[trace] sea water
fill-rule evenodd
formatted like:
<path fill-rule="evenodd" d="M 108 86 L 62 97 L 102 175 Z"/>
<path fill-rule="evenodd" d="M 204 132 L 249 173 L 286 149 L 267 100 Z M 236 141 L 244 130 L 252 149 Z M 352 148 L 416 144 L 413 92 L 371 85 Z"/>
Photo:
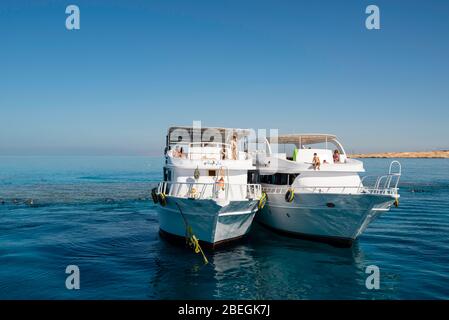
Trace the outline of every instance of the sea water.
<path fill-rule="evenodd" d="M 156 207 L 151 200 L 149 191 L 161 179 L 163 159 L 143 157 L 0 157 L 0 299 L 7 299 L 418 299 L 449 299 L 449 159 L 402 159 L 403 173 L 400 185 L 400 206 L 383 215 L 370 225 L 352 248 L 336 248 L 328 245 L 280 236 L 254 223 L 249 237 L 246 241 L 218 251 L 205 253 L 210 263 L 205 265 L 201 257 L 187 248 L 173 245 L 159 237 Z M 390 159 L 365 159 L 364 163 L 368 174 L 384 174 L 388 169 Z M 65 272 L 67 265 L 77 265 L 80 271 L 80 290 L 68 290 L 65 283 L 68 276 Z M 369 290 L 365 284 L 367 278 L 366 267 L 376 265 L 380 271 L 380 288 Z"/>

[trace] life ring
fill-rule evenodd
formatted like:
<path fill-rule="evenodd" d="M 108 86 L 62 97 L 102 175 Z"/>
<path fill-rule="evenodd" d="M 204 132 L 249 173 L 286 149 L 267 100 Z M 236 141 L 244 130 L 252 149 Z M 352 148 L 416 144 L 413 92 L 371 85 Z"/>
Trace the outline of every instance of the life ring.
<path fill-rule="evenodd" d="M 261 198 L 259 200 L 258 204 L 258 208 L 259 210 L 263 209 L 266 204 L 267 200 L 267 194 L 264 192 L 262 192 Z"/>
<path fill-rule="evenodd" d="M 157 190 L 156 192 L 157 188 L 153 188 L 151 191 L 151 194 L 153 202 L 156 204 L 158 203 L 158 199 Z"/>
<path fill-rule="evenodd" d="M 288 190 L 285 195 L 285 200 L 288 202 L 292 202 L 294 199 L 294 191 L 292 189 L 288 189 Z"/>
<path fill-rule="evenodd" d="M 165 207 L 167 203 L 166 195 L 163 193 L 159 193 L 158 196 L 158 201 L 161 205 L 161 206 Z"/>

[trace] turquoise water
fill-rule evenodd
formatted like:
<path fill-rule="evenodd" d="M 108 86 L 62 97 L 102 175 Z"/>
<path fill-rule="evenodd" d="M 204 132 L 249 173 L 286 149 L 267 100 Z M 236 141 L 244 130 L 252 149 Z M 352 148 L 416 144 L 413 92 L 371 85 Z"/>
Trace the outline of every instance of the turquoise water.
<path fill-rule="evenodd" d="M 183 299 L 418 299 L 449 299 L 449 160 L 401 160 L 403 171 L 400 207 L 382 216 L 372 224 L 351 249 L 334 248 L 328 245 L 282 237 L 255 225 L 247 242 L 226 249 L 207 253 L 210 264 L 204 265 L 200 257 L 185 248 L 174 246 L 159 238 L 157 215 L 148 191 L 161 177 L 162 159 L 138 157 L 0 157 L 0 299 Z M 72 264 L 79 266 L 81 274 L 81 290 L 67 290 L 65 286 L 65 267 Z M 380 269 L 380 290 L 368 290 L 365 286 L 365 267 L 376 264 Z M 389 159 L 366 159 L 364 164 L 369 174 L 383 174 L 388 169 Z"/>

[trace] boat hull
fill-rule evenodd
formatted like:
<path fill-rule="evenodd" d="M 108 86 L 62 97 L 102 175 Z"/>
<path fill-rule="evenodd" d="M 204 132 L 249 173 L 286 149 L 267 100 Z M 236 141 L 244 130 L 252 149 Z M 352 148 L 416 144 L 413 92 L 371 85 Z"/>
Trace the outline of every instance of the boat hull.
<path fill-rule="evenodd" d="M 213 247 L 244 237 L 249 231 L 253 221 L 257 208 L 257 200 L 252 200 L 232 201 L 226 204 L 221 204 L 213 200 L 199 200 L 171 197 L 167 197 L 167 205 L 158 207 L 160 229 L 162 234 L 175 236 L 185 238 L 187 234 L 187 227 L 190 226 L 194 235 L 203 243 Z"/>
<path fill-rule="evenodd" d="M 292 202 L 286 202 L 284 194 L 268 194 L 268 202 L 264 209 L 258 213 L 257 221 L 273 230 L 290 236 L 334 244 L 340 246 L 351 246 L 353 242 L 367 227 L 373 221 L 383 212 L 387 211 L 395 201 L 391 196 L 361 194 L 357 195 L 352 194 L 296 193 Z"/>

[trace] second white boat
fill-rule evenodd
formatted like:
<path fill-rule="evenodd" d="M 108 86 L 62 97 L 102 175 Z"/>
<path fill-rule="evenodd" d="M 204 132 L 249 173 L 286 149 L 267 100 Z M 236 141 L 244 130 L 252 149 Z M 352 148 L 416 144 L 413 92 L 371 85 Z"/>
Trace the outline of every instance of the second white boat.
<path fill-rule="evenodd" d="M 350 246 L 353 242 L 379 214 L 388 211 L 392 205 L 397 204 L 399 199 L 398 184 L 401 173 L 401 166 L 396 160 L 391 163 L 388 174 L 374 178 L 372 185 L 367 184 L 370 177 L 360 178 L 359 173 L 365 172 L 362 161 L 348 158 L 342 146 L 334 135 L 323 134 L 292 134 L 276 136 L 266 140 L 266 153 L 258 153 L 257 160 L 263 190 L 267 196 L 267 206 L 257 214 L 257 219 L 261 224 L 284 234 L 346 246 Z M 271 152 L 274 144 L 280 149 L 280 145 L 290 147 L 291 157 L 285 153 Z"/>

